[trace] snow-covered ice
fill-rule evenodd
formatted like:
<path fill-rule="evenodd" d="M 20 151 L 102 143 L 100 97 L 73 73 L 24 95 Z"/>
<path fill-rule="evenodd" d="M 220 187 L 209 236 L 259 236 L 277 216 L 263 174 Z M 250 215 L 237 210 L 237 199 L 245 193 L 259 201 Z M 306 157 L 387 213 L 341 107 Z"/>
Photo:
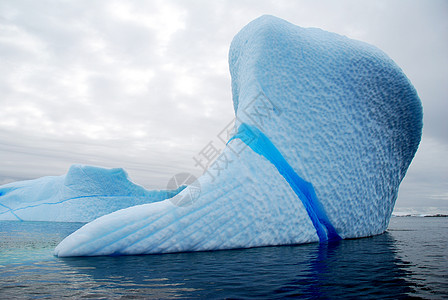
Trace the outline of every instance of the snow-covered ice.
<path fill-rule="evenodd" d="M 198 180 L 203 191 L 191 205 L 175 206 L 176 199 L 189 192 L 189 186 L 171 199 L 126 208 L 101 217 L 87 224 L 61 242 L 54 251 L 56 256 L 124 255 L 224 249 L 317 242 L 340 238 L 355 238 L 380 234 L 386 230 L 398 192 L 398 188 L 419 145 L 422 128 L 422 107 L 416 91 L 398 66 L 385 54 L 374 46 L 319 29 L 299 27 L 273 16 L 263 16 L 250 23 L 237 34 L 231 44 L 229 58 L 234 106 L 236 118 L 234 137 L 230 140 L 220 156 Z"/>
<path fill-rule="evenodd" d="M 117 210 L 141 204 L 164 200 L 173 197 L 185 187 L 174 190 L 149 191 L 131 182 L 123 168 L 109 169 L 89 166 L 73 165 L 66 175 L 42 177 L 38 179 L 11 183 L 0 187 L 0 220 L 52 221 L 71 222 L 88 222 Z"/>

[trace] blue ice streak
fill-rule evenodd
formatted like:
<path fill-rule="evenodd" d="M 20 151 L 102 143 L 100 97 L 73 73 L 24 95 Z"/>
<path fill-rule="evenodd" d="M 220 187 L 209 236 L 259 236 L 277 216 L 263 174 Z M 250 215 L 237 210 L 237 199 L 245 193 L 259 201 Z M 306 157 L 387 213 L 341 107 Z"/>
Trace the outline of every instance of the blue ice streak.
<path fill-rule="evenodd" d="M 317 232 L 320 242 L 331 241 L 336 241 L 341 239 L 337 232 L 326 215 L 325 211 L 319 200 L 311 183 L 307 182 L 298 175 L 275 146 L 266 135 L 257 128 L 248 124 L 242 123 L 239 127 L 236 135 L 231 138 L 228 143 L 234 139 L 238 138 L 251 148 L 255 152 L 269 160 L 277 169 L 289 184 L 298 197 L 303 203 L 310 218 Z"/>

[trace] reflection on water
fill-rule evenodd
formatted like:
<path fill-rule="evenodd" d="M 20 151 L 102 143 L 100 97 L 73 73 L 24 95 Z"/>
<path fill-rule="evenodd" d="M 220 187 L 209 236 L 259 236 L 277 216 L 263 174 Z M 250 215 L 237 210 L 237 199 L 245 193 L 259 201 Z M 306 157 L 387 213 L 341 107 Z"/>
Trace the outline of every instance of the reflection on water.
<path fill-rule="evenodd" d="M 414 262 L 413 254 L 417 249 L 406 249 L 404 239 L 418 240 L 416 233 L 410 234 L 400 229 L 403 224 L 398 224 L 389 232 L 383 235 L 365 239 L 347 240 L 325 245 L 313 244 L 294 246 L 270 247 L 239 250 L 140 256 L 113 257 L 69 258 L 58 259 L 48 255 L 25 261 L 6 264 L 3 258 L 0 269 L 0 298 L 50 296 L 54 298 L 65 296 L 75 297 L 118 298 L 125 296 L 147 298 L 279 298 L 287 297 L 324 298 L 358 297 L 367 298 L 406 298 L 410 296 L 437 297 L 447 296 L 447 284 L 445 276 L 430 279 Z M 47 241 L 38 249 L 29 249 L 22 251 L 39 254 L 43 252 L 52 250 Z M 436 253 L 433 258 L 439 264 L 440 274 L 446 274 L 446 266 L 438 262 L 440 255 Z M 41 235 L 55 238 L 54 230 L 61 230 L 57 226 Z M 431 266 L 431 262 L 426 262 L 426 267 Z M 4 253 L 3 248 L 0 253 L 1 258 Z M 428 235 L 426 230 L 421 236 Z M 74 231 L 79 224 L 72 227 Z"/>
<path fill-rule="evenodd" d="M 155 288 L 153 280 L 164 287 L 170 286 L 177 294 L 182 286 L 181 295 L 188 297 L 238 297 L 252 297 L 257 298 L 269 295 L 273 297 L 280 297 L 292 296 L 329 298 L 342 297 L 349 295 L 355 297 L 369 295 L 373 297 L 387 296 L 396 298 L 407 295 L 413 291 L 405 279 L 407 272 L 402 268 L 407 264 L 396 257 L 392 237 L 388 234 L 368 239 L 344 241 L 335 244 L 323 245 L 314 244 L 298 246 L 275 247 L 228 251 L 144 256 L 87 258 L 76 258 L 62 259 L 69 269 L 89 276 L 93 281 L 125 288 Z"/>

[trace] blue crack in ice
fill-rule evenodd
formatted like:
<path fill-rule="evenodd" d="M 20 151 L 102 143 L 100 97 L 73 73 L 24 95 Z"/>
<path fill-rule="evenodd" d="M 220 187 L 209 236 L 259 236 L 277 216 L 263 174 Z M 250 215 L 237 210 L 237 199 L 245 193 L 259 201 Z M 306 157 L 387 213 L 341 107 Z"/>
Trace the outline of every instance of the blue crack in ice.
<path fill-rule="evenodd" d="M 15 216 L 18 220 L 19 221 L 23 221 L 14 211 L 14 210 L 7 206 L 1 203 L 0 202 L 0 206 L 6 208 L 7 210 L 8 211 L 0 212 L 0 214 L 8 213 L 8 212 Z"/>
<path fill-rule="evenodd" d="M 228 143 L 234 139 L 238 138 L 251 148 L 255 152 L 269 160 L 277 169 L 289 184 L 298 197 L 303 203 L 310 218 L 317 232 L 320 242 L 341 240 L 341 238 L 327 216 L 324 209 L 319 200 L 311 183 L 307 182 L 298 175 L 275 146 L 266 135 L 257 128 L 247 124 L 243 123 L 239 126 L 237 134 L 230 139 Z"/>

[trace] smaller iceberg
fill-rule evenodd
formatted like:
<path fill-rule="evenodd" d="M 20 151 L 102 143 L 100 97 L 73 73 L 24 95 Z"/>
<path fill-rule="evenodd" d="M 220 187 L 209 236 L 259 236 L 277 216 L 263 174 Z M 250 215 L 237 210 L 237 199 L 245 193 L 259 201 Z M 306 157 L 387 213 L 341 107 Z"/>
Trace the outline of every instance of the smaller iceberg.
<path fill-rule="evenodd" d="M 72 165 L 66 175 L 58 176 L 48 176 L 33 180 L 15 182 L 0 186 L 0 220 L 43 221 L 76 222 L 89 222 L 101 216 L 132 206 L 160 201 L 174 196 L 186 187 L 182 186 L 175 190 L 148 190 L 130 181 L 126 172 L 122 168 L 107 169 L 98 167 L 78 165 Z"/>

